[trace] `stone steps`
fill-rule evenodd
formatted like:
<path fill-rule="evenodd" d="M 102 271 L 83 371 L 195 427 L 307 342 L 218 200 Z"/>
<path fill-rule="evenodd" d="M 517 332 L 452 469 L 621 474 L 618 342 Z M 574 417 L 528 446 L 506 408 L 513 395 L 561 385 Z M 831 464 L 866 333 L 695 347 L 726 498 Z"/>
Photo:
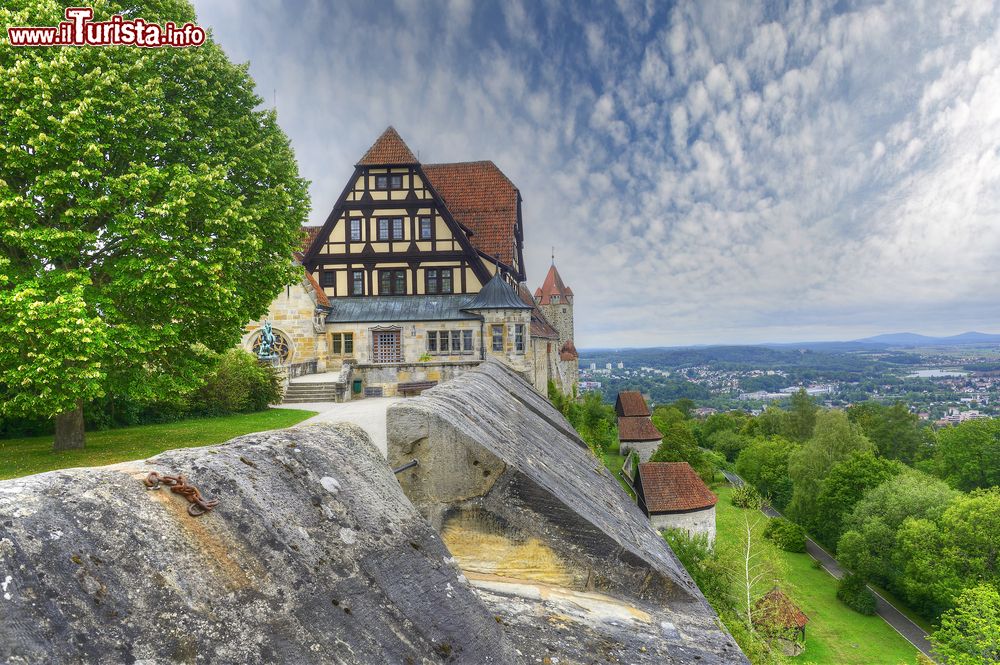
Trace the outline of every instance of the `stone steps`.
<path fill-rule="evenodd" d="M 338 401 L 343 392 L 343 384 L 334 382 L 312 383 L 295 382 L 289 384 L 282 403 L 299 403 L 333 401 Z"/>

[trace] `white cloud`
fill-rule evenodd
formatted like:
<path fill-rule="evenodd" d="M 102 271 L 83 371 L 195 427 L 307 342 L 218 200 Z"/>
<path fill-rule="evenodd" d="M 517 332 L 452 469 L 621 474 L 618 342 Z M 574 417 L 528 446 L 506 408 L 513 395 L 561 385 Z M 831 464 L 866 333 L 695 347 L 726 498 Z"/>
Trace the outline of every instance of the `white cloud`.
<path fill-rule="evenodd" d="M 977 1 L 912 5 L 904 0 L 879 2 L 843 11 L 838 3 L 794 2 L 781 12 L 758 3 L 682 2 L 668 9 L 652 1 L 589 7 L 526 3 L 491 4 L 454 0 L 445 5 L 403 0 L 394 5 L 310 2 L 297 11 L 264 3 L 198 1 L 199 16 L 235 60 L 247 60 L 268 104 L 276 87 L 280 122 L 290 135 L 313 198 L 313 222 L 324 220 L 357 158 L 385 126 L 392 123 L 425 161 L 494 159 L 524 195 L 529 282 L 542 279 L 551 245 L 557 245 L 557 264 L 577 295 L 578 346 L 672 344 L 849 337 L 897 329 L 953 333 L 965 328 L 995 329 L 1000 300 L 995 268 L 1000 262 L 1000 21 L 995 3 Z"/>

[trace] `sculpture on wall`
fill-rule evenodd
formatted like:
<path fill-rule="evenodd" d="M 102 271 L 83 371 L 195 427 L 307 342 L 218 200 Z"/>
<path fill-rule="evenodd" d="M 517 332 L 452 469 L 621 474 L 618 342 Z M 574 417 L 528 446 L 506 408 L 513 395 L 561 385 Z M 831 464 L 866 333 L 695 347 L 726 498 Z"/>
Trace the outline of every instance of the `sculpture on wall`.
<path fill-rule="evenodd" d="M 274 360 L 277 356 L 274 350 L 275 342 L 275 336 L 272 330 L 272 326 L 269 321 L 265 321 L 259 337 L 257 352 L 258 358 L 263 361 L 267 361 Z"/>

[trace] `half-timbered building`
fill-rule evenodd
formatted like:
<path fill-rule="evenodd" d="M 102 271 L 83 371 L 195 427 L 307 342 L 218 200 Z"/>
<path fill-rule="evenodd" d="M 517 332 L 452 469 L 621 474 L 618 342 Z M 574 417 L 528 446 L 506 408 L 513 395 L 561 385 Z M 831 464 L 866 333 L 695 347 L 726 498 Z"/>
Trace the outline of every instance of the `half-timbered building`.
<path fill-rule="evenodd" d="M 550 379 L 567 392 L 576 382 L 574 348 L 572 373 L 566 364 L 567 346 L 527 289 L 523 257 L 524 236 L 520 192 L 492 161 L 422 165 L 392 126 L 384 132 L 359 161 L 322 227 L 308 229 L 304 252 L 297 257 L 305 272 L 302 283 L 286 290 L 274 303 L 268 316 L 285 351 L 283 362 L 292 375 L 337 371 L 346 366 L 368 394 L 394 395 L 402 384 L 445 380 L 489 357 L 497 357 L 526 376 L 542 392 Z M 254 345 L 264 320 L 250 324 L 243 342 L 250 349 Z M 313 309 L 307 326 L 303 320 L 311 305 Z M 313 340 L 306 340 L 310 328 L 315 331 Z"/>

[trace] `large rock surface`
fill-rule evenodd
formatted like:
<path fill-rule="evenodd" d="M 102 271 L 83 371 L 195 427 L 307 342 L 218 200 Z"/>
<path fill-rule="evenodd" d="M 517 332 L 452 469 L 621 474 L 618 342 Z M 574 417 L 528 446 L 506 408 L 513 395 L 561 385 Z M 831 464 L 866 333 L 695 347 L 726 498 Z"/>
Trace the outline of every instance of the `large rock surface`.
<path fill-rule="evenodd" d="M 388 408 L 388 458 L 395 465 L 417 458 L 419 465 L 399 475 L 402 490 L 443 536 L 443 540 L 488 607 L 502 622 L 518 649 L 537 662 L 558 658 L 559 663 L 746 663 L 746 659 L 667 544 L 560 413 L 515 372 L 493 360 L 457 378 Z"/>
<path fill-rule="evenodd" d="M 95 469 L 74 469 L 0 482 L 0 663 L 521 663 L 502 627 L 459 573 L 439 537 L 403 495 L 389 466 L 360 429 L 342 425 L 278 431 L 242 437 L 217 447 L 170 451 L 149 460 Z M 185 500 L 167 490 L 147 491 L 141 480 L 151 471 L 182 475 L 221 505 L 206 516 L 191 518 Z"/>

